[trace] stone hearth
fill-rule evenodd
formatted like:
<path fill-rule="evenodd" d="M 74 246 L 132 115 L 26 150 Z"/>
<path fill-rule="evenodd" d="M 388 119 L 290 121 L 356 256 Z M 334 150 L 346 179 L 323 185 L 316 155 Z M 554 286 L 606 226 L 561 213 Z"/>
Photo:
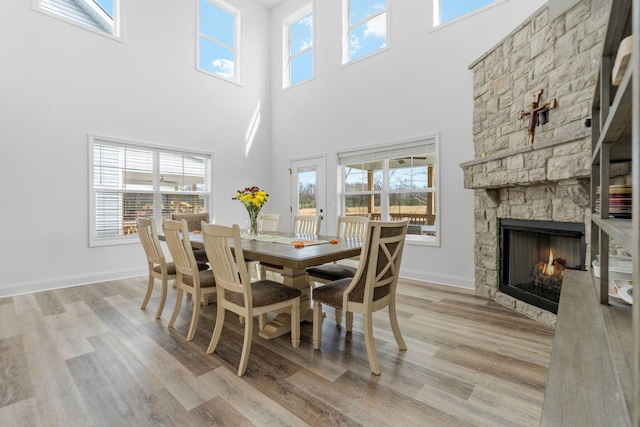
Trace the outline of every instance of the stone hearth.
<path fill-rule="evenodd" d="M 516 299 L 499 291 L 499 220 L 503 218 L 584 223 L 588 235 L 590 218 L 590 196 L 591 130 L 584 124 L 589 117 L 610 1 L 584 0 L 556 19 L 550 22 L 547 5 L 541 8 L 500 43 L 470 66 L 474 73 L 474 159 L 462 164 L 465 188 L 474 189 L 475 231 L 475 279 L 478 292 L 550 326 L 555 326 L 555 314 Z M 534 92 L 543 89 L 540 104 L 557 98 L 556 108 L 549 111 L 548 122 L 536 126 L 534 143 L 528 143 L 527 127 L 530 117 L 519 118 L 519 112 L 530 110 Z M 587 260 L 590 251 L 587 245 Z"/>

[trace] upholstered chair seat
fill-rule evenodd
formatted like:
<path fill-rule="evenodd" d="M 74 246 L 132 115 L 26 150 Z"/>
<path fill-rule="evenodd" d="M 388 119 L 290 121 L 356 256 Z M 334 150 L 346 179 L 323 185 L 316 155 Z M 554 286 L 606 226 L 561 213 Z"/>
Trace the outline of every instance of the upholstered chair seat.
<path fill-rule="evenodd" d="M 174 263 L 173 262 L 169 262 L 168 264 L 167 262 L 167 271 L 169 275 L 175 275 L 176 273 L 176 268 Z M 209 270 L 209 265 L 205 263 L 199 262 L 198 261 L 197 266 L 199 271 L 204 271 Z M 162 272 L 161 271 L 161 266 L 157 265 L 152 269 L 158 273 Z"/>

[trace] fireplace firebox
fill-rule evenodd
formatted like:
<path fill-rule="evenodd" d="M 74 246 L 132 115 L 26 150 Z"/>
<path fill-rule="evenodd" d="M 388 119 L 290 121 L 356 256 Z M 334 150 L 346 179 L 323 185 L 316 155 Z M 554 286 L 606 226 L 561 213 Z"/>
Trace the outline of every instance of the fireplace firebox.
<path fill-rule="evenodd" d="M 584 224 L 547 221 L 500 219 L 500 291 L 520 300 L 556 314 L 562 285 L 562 281 L 565 269 L 585 270 L 586 246 Z"/>

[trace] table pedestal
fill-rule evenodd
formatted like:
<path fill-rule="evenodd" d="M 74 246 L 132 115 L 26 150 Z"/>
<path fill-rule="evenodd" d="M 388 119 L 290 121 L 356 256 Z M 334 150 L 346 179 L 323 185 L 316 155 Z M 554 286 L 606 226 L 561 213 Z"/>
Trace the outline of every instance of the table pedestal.
<path fill-rule="evenodd" d="M 300 290 L 302 294 L 300 298 L 300 321 L 312 322 L 313 316 L 313 310 L 311 306 L 310 289 L 307 279 L 305 270 L 296 270 L 288 267 L 284 267 L 281 273 L 283 278 L 283 284 Z M 268 322 L 258 334 L 262 338 L 269 340 L 290 332 L 291 328 L 291 321 L 290 310 L 283 310 L 277 313 L 275 318 Z"/>

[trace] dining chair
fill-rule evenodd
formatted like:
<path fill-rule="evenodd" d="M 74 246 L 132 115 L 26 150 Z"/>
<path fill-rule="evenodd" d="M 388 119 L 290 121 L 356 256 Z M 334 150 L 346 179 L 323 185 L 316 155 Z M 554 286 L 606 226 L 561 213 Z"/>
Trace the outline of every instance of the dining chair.
<path fill-rule="evenodd" d="M 201 232 L 201 222 L 204 221 L 208 223 L 210 217 L 208 212 L 194 213 L 179 213 L 174 212 L 170 213 L 170 220 L 180 221 L 183 219 L 187 221 L 188 227 L 188 232 Z M 205 251 L 202 249 L 195 249 L 193 250 L 195 258 L 199 262 L 208 262 Z"/>
<path fill-rule="evenodd" d="M 325 284 L 337 280 L 354 276 L 356 271 L 356 267 L 342 263 L 336 262 L 310 267 L 305 270 L 307 274 L 307 281 L 312 288 L 316 287 L 316 282 Z M 340 216 L 338 219 L 336 235 L 340 238 L 347 239 L 364 239 L 367 229 L 367 225 L 369 221 L 368 216 Z M 336 324 L 340 324 L 342 320 L 342 311 L 336 308 L 335 313 Z M 358 261 L 360 257 L 353 257 L 352 260 Z"/>
<path fill-rule="evenodd" d="M 160 318 L 162 314 L 166 300 L 168 281 L 176 279 L 176 272 L 174 263 L 167 263 L 158 236 L 155 225 L 155 221 L 151 218 L 138 217 L 136 220 L 138 235 L 146 255 L 148 266 L 148 286 L 146 294 L 141 305 L 141 309 L 145 310 L 152 294 L 155 283 L 155 278 L 161 280 L 161 296 L 155 316 L 156 320 Z"/>
<path fill-rule="evenodd" d="M 368 224 L 359 264 L 353 278 L 345 278 L 319 286 L 312 290 L 313 308 L 313 344 L 315 349 L 320 349 L 322 337 L 322 304 L 328 305 L 346 312 L 346 328 L 349 333 L 353 325 L 353 313 L 362 314 L 366 349 L 371 371 L 374 375 L 380 375 L 380 369 L 373 334 L 372 313 L 388 306 L 389 317 L 392 330 L 398 346 L 402 350 L 408 349 L 400 332 L 396 314 L 395 297 L 408 220 L 385 222 L 371 220 Z"/>
<path fill-rule="evenodd" d="M 294 349 L 300 345 L 300 290 L 269 280 L 262 280 L 251 282 L 243 253 L 239 227 L 236 223 L 232 228 L 213 224 L 203 224 L 203 236 L 204 246 L 211 263 L 217 286 L 217 310 L 215 326 L 210 343 L 206 352 L 210 354 L 215 351 L 220 338 L 227 310 L 246 318 L 242 353 L 238 369 L 237 375 L 242 376 L 246 371 L 251 347 L 253 331 L 253 317 L 275 311 L 289 308 L 291 312 L 291 342 Z M 233 249 L 229 243 L 233 241 Z"/>
<path fill-rule="evenodd" d="M 279 229 L 280 214 L 264 214 L 260 213 L 258 217 L 260 232 L 277 232 Z"/>
<path fill-rule="evenodd" d="M 300 234 L 308 234 L 319 235 L 321 226 L 322 216 L 316 215 L 295 215 L 294 220 L 292 232 Z"/>
<path fill-rule="evenodd" d="M 198 320 L 201 300 L 206 304 L 209 295 L 216 292 L 216 285 L 212 270 L 201 271 L 195 258 L 189 237 L 187 220 L 180 221 L 164 220 L 163 225 L 165 238 L 176 269 L 177 296 L 174 310 L 168 326 L 173 327 L 179 313 L 182 303 L 183 291 L 193 296 L 193 309 L 191 322 L 186 341 L 191 341 L 194 336 Z"/>

